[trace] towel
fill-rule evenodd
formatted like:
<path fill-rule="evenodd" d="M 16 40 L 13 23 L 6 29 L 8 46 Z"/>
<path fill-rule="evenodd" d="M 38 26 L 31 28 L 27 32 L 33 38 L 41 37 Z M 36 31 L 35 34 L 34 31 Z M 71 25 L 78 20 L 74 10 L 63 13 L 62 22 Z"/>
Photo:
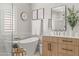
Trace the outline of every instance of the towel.
<path fill-rule="evenodd" d="M 32 20 L 32 35 L 40 35 L 41 33 L 41 20 Z"/>

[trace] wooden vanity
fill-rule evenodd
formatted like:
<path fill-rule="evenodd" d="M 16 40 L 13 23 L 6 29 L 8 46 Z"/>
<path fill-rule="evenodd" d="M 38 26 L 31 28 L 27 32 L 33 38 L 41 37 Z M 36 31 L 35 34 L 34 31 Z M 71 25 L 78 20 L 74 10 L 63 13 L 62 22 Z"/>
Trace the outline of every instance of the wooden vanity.
<path fill-rule="evenodd" d="M 74 38 L 62 37 L 48 36 L 43 36 L 42 39 L 42 46 L 43 44 L 42 51 L 42 55 L 45 56 L 79 56 L 79 38 Z"/>

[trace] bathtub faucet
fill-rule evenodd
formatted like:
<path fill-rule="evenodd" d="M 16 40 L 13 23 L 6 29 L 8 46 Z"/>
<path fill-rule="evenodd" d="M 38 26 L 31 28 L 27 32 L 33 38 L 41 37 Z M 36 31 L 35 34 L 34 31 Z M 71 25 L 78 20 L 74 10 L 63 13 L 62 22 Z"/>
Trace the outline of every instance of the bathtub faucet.
<path fill-rule="evenodd" d="M 17 40 L 21 40 L 21 38 L 14 38 L 14 40 L 19 41 Z"/>

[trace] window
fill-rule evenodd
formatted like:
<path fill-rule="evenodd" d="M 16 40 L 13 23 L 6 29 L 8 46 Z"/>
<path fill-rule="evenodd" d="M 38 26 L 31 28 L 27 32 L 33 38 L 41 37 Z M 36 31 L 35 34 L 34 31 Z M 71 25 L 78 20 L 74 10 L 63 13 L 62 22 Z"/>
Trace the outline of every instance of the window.
<path fill-rule="evenodd" d="M 3 31 L 7 33 L 11 33 L 12 31 L 15 32 L 16 30 L 16 26 L 15 28 L 16 24 L 16 13 L 14 9 L 13 11 L 10 9 L 6 9 L 2 11 L 4 12 L 3 15 Z M 13 19 L 12 20 L 12 18 L 13 18 Z"/>

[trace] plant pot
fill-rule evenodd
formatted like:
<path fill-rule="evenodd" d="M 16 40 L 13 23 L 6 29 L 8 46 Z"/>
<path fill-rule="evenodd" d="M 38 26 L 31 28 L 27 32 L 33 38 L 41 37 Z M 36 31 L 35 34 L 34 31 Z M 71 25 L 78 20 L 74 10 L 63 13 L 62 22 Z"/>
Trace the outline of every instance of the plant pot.
<path fill-rule="evenodd" d="M 74 28 L 73 31 L 71 28 L 70 33 L 70 37 L 74 37 L 75 36 L 74 32 Z"/>

